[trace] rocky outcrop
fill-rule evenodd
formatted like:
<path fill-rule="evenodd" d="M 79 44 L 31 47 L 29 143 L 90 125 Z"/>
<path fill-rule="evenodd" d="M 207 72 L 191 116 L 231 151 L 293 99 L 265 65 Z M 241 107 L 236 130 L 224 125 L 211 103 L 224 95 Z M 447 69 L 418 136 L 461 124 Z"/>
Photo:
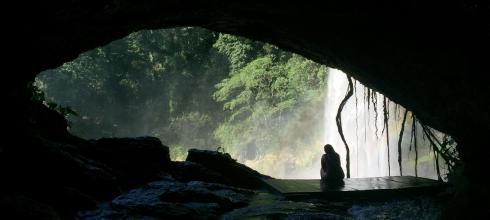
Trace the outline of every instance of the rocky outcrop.
<path fill-rule="evenodd" d="M 123 188 L 128 189 L 138 186 L 159 178 L 159 173 L 165 170 L 169 169 L 170 163 L 169 148 L 163 145 L 158 138 L 150 137 L 137 137 L 135 138 L 104 138 L 91 141 L 89 145 L 84 148 L 85 153 L 91 158 L 104 164 L 112 169 L 117 178 L 119 183 Z"/>
<path fill-rule="evenodd" d="M 345 209 L 351 205 L 348 203 L 331 203 L 324 201 L 291 201 L 285 200 L 278 195 L 261 192 L 256 195 L 251 203 L 247 206 L 235 209 L 222 215 L 220 219 L 226 220 L 245 219 L 333 219 L 337 220 L 352 219 L 352 217 L 346 214 Z"/>
<path fill-rule="evenodd" d="M 244 165 L 237 162 L 228 154 L 215 151 L 210 151 L 194 149 L 190 149 L 187 156 L 186 161 L 188 161 L 200 164 L 226 177 L 230 181 L 229 184 L 234 186 L 252 189 L 256 189 L 264 186 L 261 178 L 270 178 Z"/>
<path fill-rule="evenodd" d="M 2 197 L 0 197 L 0 219 L 28 219 L 51 220 L 61 220 L 60 216 L 56 212 L 51 206 L 45 204 L 23 195 L 5 195 Z"/>
<path fill-rule="evenodd" d="M 81 212 L 77 218 L 83 219 L 175 219 L 217 219 L 220 214 L 245 205 L 249 202 L 251 197 L 255 194 L 253 191 L 232 187 L 220 184 L 195 181 L 184 183 L 177 181 L 168 175 L 161 180 L 149 183 L 141 188 L 134 189 L 125 194 L 118 197 L 107 204 L 102 205 L 99 209 L 87 212 Z"/>
<path fill-rule="evenodd" d="M 81 219 L 160 218 L 214 219 L 223 213 L 247 204 L 254 191 L 233 186 L 256 189 L 262 186 L 261 178 L 267 177 L 233 160 L 229 155 L 213 151 L 190 150 L 188 161 L 170 161 L 168 149 L 158 139 L 150 137 L 130 138 L 107 138 L 91 141 L 86 141 L 74 138 L 68 143 L 37 137 L 27 141 L 31 144 L 11 148 L 1 153 L 0 168 L 11 167 L 16 169 L 3 169 L 2 192 L 0 199 L 0 208 L 19 206 L 11 210 L 12 216 L 24 216 L 21 212 L 31 212 L 32 218 L 59 219 L 70 219 L 78 212 L 82 211 Z M 93 210 L 99 203 L 112 200 L 94 211 L 84 212 L 84 210 Z M 130 190 L 121 196 L 122 189 Z"/>
<path fill-rule="evenodd" d="M 191 162 L 187 161 L 172 161 L 170 167 L 167 172 L 174 178 L 179 181 L 184 182 L 197 181 L 201 181 L 213 183 L 219 183 L 229 185 L 233 182 L 227 177 L 198 163 Z"/>
<path fill-rule="evenodd" d="M 158 172 L 158 180 L 147 184 L 139 188 L 133 189 L 109 202 L 101 204 L 96 210 L 79 212 L 78 219 L 165 219 L 169 218 L 190 219 L 216 219 L 224 213 L 249 204 L 250 199 L 257 193 L 249 189 L 255 189 L 262 187 L 262 178 L 269 178 L 243 165 L 238 163 L 227 154 L 214 151 L 191 149 L 188 155 L 187 161 L 173 161 L 168 164 L 166 170 Z M 120 144 L 133 143 L 137 140 L 117 139 Z M 110 168 L 118 169 L 114 163 L 107 163 Z M 118 151 L 117 147 L 112 148 L 103 148 L 109 153 L 108 149 Z M 104 140 L 114 144 L 113 140 Z M 250 188 L 245 189 L 240 187 Z"/>
<path fill-rule="evenodd" d="M 37 104 L 25 115 L 30 126 L 26 133 L 14 133 L 0 150 L 0 172 L 2 176 L 0 183 L 0 210 L 10 210 L 0 212 L 1 219 L 13 216 L 17 218 L 40 219 L 72 219 L 77 211 L 92 210 L 105 201 L 110 201 L 110 208 L 103 209 L 97 216 L 112 216 L 117 219 L 122 216 L 141 217 L 157 217 L 214 218 L 225 211 L 245 204 L 252 191 L 231 187 L 243 185 L 237 181 L 245 181 L 234 177 L 238 173 L 257 180 L 263 176 L 223 154 L 210 151 L 192 151 L 191 156 L 196 162 L 186 161 L 170 162 L 169 149 L 161 143 L 159 139 L 151 137 L 121 138 L 106 138 L 88 141 L 70 135 L 66 130 L 67 123 L 63 117 L 41 104 Z M 138 189 L 150 181 L 157 181 Z M 120 197 L 125 190 L 132 190 Z M 210 160 L 215 162 L 208 163 L 202 160 Z M 245 185 L 251 188 L 259 185 Z"/>
<path fill-rule="evenodd" d="M 32 107 L 31 105 L 30 111 L 26 112 L 27 120 L 31 128 L 31 131 L 34 131 L 36 135 L 52 140 L 66 139 L 72 136 L 67 131 L 68 124 L 65 118 L 59 113 L 48 108 L 42 104 L 37 102 L 32 102 Z"/>
<path fill-rule="evenodd" d="M 110 199 L 120 194 L 121 190 L 111 169 L 100 163 L 88 158 L 80 153 L 78 147 L 73 145 L 45 139 L 40 137 L 29 137 L 19 142 L 23 144 L 15 147 L 10 147 L 0 153 L 0 170 L 2 177 L 0 195 L 10 195 L 15 197 L 22 195 L 44 204 L 51 206 L 62 218 L 73 215 L 77 211 L 85 209 L 92 209 L 95 205 L 97 200 L 103 200 Z M 24 205 L 28 203 L 20 203 L 20 205 Z"/>
<path fill-rule="evenodd" d="M 109 198 L 120 193 L 120 190 L 116 182 L 116 178 L 111 174 L 111 170 L 102 164 L 87 158 L 79 153 L 76 153 L 76 147 L 71 145 L 51 141 L 40 138 L 35 138 L 29 141 L 32 145 L 18 146 L 2 153 L 1 163 L 2 170 L 6 178 L 2 178 L 2 183 L 11 187 L 18 188 L 25 187 L 29 189 L 39 188 L 40 189 L 44 188 L 48 189 L 60 186 L 78 189 L 83 192 L 94 196 L 99 199 Z M 8 166 L 10 169 L 3 168 Z"/>

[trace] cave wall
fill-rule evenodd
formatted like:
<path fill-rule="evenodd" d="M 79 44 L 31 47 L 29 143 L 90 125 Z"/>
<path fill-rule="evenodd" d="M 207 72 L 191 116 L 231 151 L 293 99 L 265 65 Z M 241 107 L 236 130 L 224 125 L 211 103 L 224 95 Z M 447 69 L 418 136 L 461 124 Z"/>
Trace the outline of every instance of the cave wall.
<path fill-rule="evenodd" d="M 22 101 L 24 85 L 41 71 L 58 66 L 77 57 L 80 53 L 108 43 L 138 30 L 184 26 L 199 26 L 218 31 L 240 35 L 272 43 L 284 49 L 301 54 L 318 62 L 341 69 L 366 85 L 384 94 L 389 98 L 415 112 L 421 121 L 439 130 L 453 135 L 457 138 L 461 155 L 466 164 L 466 175 L 483 185 L 477 176 L 485 166 L 485 154 L 479 152 L 489 147 L 482 137 L 490 132 L 490 104 L 490 90 L 486 79 L 489 45 L 489 2 L 467 1 L 436 1 L 429 3 L 425 1 L 380 1 L 361 3 L 350 1 L 328 1 L 320 3 L 313 1 L 283 2 L 279 4 L 262 1 L 221 1 L 217 0 L 199 1 L 163 1 L 109 0 L 91 1 L 73 0 L 69 1 L 52 1 L 23 6 L 25 10 L 35 16 L 22 25 L 20 35 L 26 37 L 38 36 L 24 44 L 27 51 L 32 51 L 7 86 L 8 93 L 7 100 L 18 106 L 10 111 L 13 115 L 28 111 L 28 102 Z M 6 123 L 22 130 L 27 125 L 11 116 Z"/>
<path fill-rule="evenodd" d="M 414 111 L 426 123 L 439 130 L 457 135 L 460 125 L 470 123 L 489 129 L 489 116 L 475 112 L 488 112 L 489 89 L 484 85 L 485 53 L 488 48 L 488 5 L 476 7 L 474 3 L 461 1 L 429 4 L 422 1 L 402 1 L 398 3 L 363 4 L 346 1 L 329 1 L 324 7 L 305 0 L 299 5 L 293 2 L 277 5 L 272 3 L 213 1 L 152 1 L 106 0 L 102 1 L 54 1 L 42 5 L 39 11 L 44 15 L 26 26 L 25 30 L 39 37 L 34 45 L 38 52 L 36 65 L 27 75 L 32 78 L 42 70 L 56 67 L 75 58 L 82 52 L 107 43 L 141 29 L 164 28 L 185 25 L 196 25 L 218 31 L 241 35 L 269 42 L 288 50 L 294 51 L 321 63 L 344 70 L 366 85 L 377 90 Z"/>

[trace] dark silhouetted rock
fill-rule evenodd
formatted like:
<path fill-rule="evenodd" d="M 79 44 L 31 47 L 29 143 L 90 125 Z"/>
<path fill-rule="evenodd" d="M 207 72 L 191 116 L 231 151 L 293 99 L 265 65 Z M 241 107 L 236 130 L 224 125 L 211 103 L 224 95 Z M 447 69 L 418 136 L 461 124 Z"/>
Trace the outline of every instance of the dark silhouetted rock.
<path fill-rule="evenodd" d="M 234 186 L 251 189 L 256 189 L 264 186 L 261 178 L 270 178 L 242 164 L 238 163 L 228 154 L 215 151 L 211 151 L 194 149 L 190 149 L 187 156 L 186 161 L 194 162 L 203 165 L 203 166 L 219 173 L 228 179 L 229 179 L 230 183 L 229 184 Z"/>
<path fill-rule="evenodd" d="M 0 197 L 0 219 L 25 219 L 48 220 L 61 220 L 60 216 L 48 205 L 37 201 L 31 198 L 21 195 L 16 195 L 12 196 L 4 196 Z"/>
<path fill-rule="evenodd" d="M 289 220 L 298 219 L 303 219 L 307 220 L 312 219 L 334 219 L 338 220 L 345 219 L 353 219 L 350 217 L 345 215 L 343 210 L 349 207 L 337 207 L 329 204 L 325 205 L 320 202 L 300 201 L 290 201 L 286 200 L 280 195 L 265 193 L 258 193 L 254 198 L 252 202 L 247 206 L 235 209 L 220 216 L 220 219 L 226 220 L 245 219 L 291 219 Z"/>
<path fill-rule="evenodd" d="M 203 166 L 202 164 L 186 161 L 173 161 L 169 170 L 168 171 L 172 176 L 179 181 L 183 182 L 196 181 L 201 181 L 215 183 L 230 184 L 231 182 L 230 180 L 219 173 Z"/>
<path fill-rule="evenodd" d="M 85 210 L 91 210 L 97 208 L 97 201 L 90 196 L 76 189 L 68 187 L 64 187 L 58 190 L 52 190 L 56 192 L 49 195 L 44 196 L 45 200 L 54 207 L 55 211 L 64 219 L 68 219 L 73 218 L 78 211 Z"/>
<path fill-rule="evenodd" d="M 69 187 L 80 191 L 97 199 L 109 199 L 121 193 L 115 178 L 111 173 L 112 171 L 103 165 L 85 157 L 77 152 L 77 147 L 68 144 L 52 141 L 38 137 L 34 137 L 24 141 L 25 145 L 21 145 L 14 147 L 10 147 L 8 151 L 3 152 L 0 167 L 10 169 L 2 169 L 4 175 L 2 179 L 2 184 L 17 190 L 23 190 L 27 189 L 34 192 L 42 192 L 51 189 L 60 189 L 64 187 Z"/>
<path fill-rule="evenodd" d="M 89 156 L 113 169 L 121 185 L 127 189 L 141 185 L 154 180 L 158 179 L 158 174 L 169 167 L 170 161 L 169 151 L 168 147 L 163 145 L 158 138 L 150 137 L 137 137 L 135 138 L 103 138 L 98 140 L 92 141 L 93 145 L 88 151 Z"/>
<path fill-rule="evenodd" d="M 64 116 L 40 103 L 36 102 L 32 102 L 31 111 L 26 112 L 27 120 L 33 130 L 40 136 L 54 140 L 59 140 L 71 136 L 67 130 L 68 124 Z"/>
<path fill-rule="evenodd" d="M 140 188 L 131 190 L 127 193 L 116 198 L 109 204 L 104 204 L 94 211 L 84 212 L 79 213 L 79 219 L 124 219 L 145 218 L 149 219 L 156 218 L 203 219 L 216 219 L 221 214 L 227 211 L 246 205 L 250 200 L 251 196 L 256 194 L 252 191 L 228 186 L 220 184 L 193 181 L 186 183 L 178 182 L 169 177 L 164 180 L 152 182 Z"/>
<path fill-rule="evenodd" d="M 93 208 L 96 200 L 105 200 L 113 198 L 122 193 L 111 170 L 105 166 L 90 159 L 79 153 L 77 147 L 69 144 L 53 141 L 38 137 L 27 137 L 20 141 L 21 144 L 14 147 L 9 147 L 0 154 L 0 169 L 2 176 L 0 194 L 8 193 L 12 195 L 24 195 L 50 206 L 56 211 L 61 211 L 57 214 L 63 218 L 80 210 Z"/>

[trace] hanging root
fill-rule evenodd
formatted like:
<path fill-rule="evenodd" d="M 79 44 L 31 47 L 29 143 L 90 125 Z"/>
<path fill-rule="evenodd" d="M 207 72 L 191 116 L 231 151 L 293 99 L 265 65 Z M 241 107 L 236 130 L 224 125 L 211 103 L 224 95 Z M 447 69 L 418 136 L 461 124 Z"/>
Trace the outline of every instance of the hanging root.
<path fill-rule="evenodd" d="M 415 166 L 414 164 L 415 170 L 415 176 L 418 177 L 418 166 L 417 168 L 418 163 L 418 159 L 417 142 L 417 138 L 416 125 L 417 121 L 415 116 L 412 113 L 412 133 L 414 142 L 415 160 Z"/>
<path fill-rule="evenodd" d="M 408 111 L 406 108 L 405 110 L 401 126 L 401 129 L 399 134 L 398 145 L 398 161 L 400 173 L 400 176 L 403 176 L 402 171 L 402 150 L 401 146 L 403 137 L 404 129 L 406 121 Z"/>
<path fill-rule="evenodd" d="M 349 147 L 344 136 L 342 128 L 341 115 L 343 108 L 348 100 L 353 94 L 353 83 L 351 77 L 347 76 L 348 82 L 349 83 L 347 92 L 344 98 L 340 104 L 337 113 L 336 118 L 336 122 L 338 130 L 338 131 L 345 146 L 346 150 L 346 162 L 347 178 L 350 178 L 350 152 Z"/>
<path fill-rule="evenodd" d="M 407 118 L 411 117 L 412 121 L 409 148 L 408 160 L 411 160 L 411 153 L 413 148 L 415 157 L 414 162 L 415 177 L 418 176 L 418 145 L 422 137 L 423 143 L 427 139 L 430 143 L 431 151 L 429 154 L 433 152 L 435 161 L 435 168 L 439 179 L 441 181 L 440 158 L 444 159 L 442 163 L 447 165 L 447 169 L 450 173 L 458 163 L 459 165 L 459 160 L 455 142 L 450 136 L 444 136 L 441 142 L 435 135 L 433 129 L 421 123 L 412 112 L 396 104 L 391 111 L 397 121 L 403 115 L 397 146 L 398 156 L 398 161 L 400 176 L 403 176 L 402 146 L 406 124 L 407 124 Z M 378 93 L 371 89 L 364 87 L 364 94 L 362 98 L 364 99 L 364 110 L 366 115 L 364 119 L 364 135 L 364 141 L 367 142 L 367 128 L 370 127 L 370 113 L 372 108 L 374 111 L 374 117 L 375 135 L 378 140 L 383 135 L 386 129 L 386 140 L 388 159 L 387 157 L 388 167 L 388 175 L 391 175 L 391 164 L 389 136 L 390 100 L 383 96 L 383 127 L 381 133 L 378 135 Z M 346 164 L 347 178 L 350 178 L 350 149 L 343 132 L 341 113 L 345 105 L 350 98 L 355 94 L 356 122 L 356 157 L 359 162 L 359 124 L 358 117 L 359 112 L 357 88 L 357 81 L 353 81 L 351 77 L 347 76 L 348 84 L 347 92 L 340 104 L 337 111 L 336 120 L 337 129 L 345 146 L 346 152 Z M 422 132 L 417 132 L 417 127 L 422 128 Z M 378 168 L 381 163 L 378 156 Z M 359 163 L 357 163 L 357 172 L 359 172 Z M 423 136 L 421 137 L 418 134 L 419 133 Z"/>
<path fill-rule="evenodd" d="M 387 149 L 388 167 L 389 176 L 391 176 L 391 170 L 390 157 L 389 138 L 389 130 L 388 126 L 389 112 L 389 103 L 387 103 L 387 98 L 385 97 L 383 97 L 383 122 L 384 120 L 383 126 L 382 134 L 386 128 L 386 137 Z"/>
<path fill-rule="evenodd" d="M 413 136 L 414 138 L 413 131 L 413 124 L 414 122 L 413 117 L 413 113 L 411 113 L 412 121 L 412 125 L 410 139 L 409 148 L 409 152 L 413 151 L 412 150 L 413 142 Z"/>
<path fill-rule="evenodd" d="M 371 89 L 367 88 L 367 92 L 365 92 L 365 99 L 367 103 L 368 112 L 370 109 L 370 97 Z"/>
<path fill-rule="evenodd" d="M 374 91 L 372 91 L 371 94 L 371 100 L 372 102 L 375 115 L 374 126 L 375 124 L 375 135 L 377 139 L 379 138 L 378 133 L 377 120 L 378 116 L 377 107 L 377 93 Z"/>
<path fill-rule="evenodd" d="M 432 129 L 425 125 L 422 125 L 423 131 L 425 135 L 429 141 L 432 148 L 434 152 L 436 161 L 436 170 L 440 179 L 441 179 L 440 174 L 438 159 L 439 156 L 441 156 L 447 165 L 448 171 L 452 171 L 454 167 L 459 161 L 455 147 L 456 146 L 451 144 L 453 141 L 446 135 L 443 142 L 440 142 L 436 137 Z"/>
<path fill-rule="evenodd" d="M 441 181 L 442 181 L 441 175 L 440 173 L 439 158 L 439 154 L 434 150 L 435 159 L 436 173 L 437 171 L 438 180 Z"/>
<path fill-rule="evenodd" d="M 422 125 L 423 132 L 425 136 L 426 136 L 430 143 L 430 145 L 434 153 L 435 162 L 437 177 L 438 175 L 438 180 L 441 181 L 442 179 L 440 174 L 439 159 L 439 155 L 437 151 L 437 147 L 433 140 L 432 139 L 426 126 Z"/>

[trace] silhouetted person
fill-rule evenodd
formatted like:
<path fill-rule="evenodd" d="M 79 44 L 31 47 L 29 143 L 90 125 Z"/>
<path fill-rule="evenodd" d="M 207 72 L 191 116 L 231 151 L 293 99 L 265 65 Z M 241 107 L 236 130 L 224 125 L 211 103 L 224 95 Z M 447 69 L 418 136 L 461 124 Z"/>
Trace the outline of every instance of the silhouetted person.
<path fill-rule="evenodd" d="M 325 154 L 322 155 L 321 162 L 321 168 L 320 172 L 321 176 L 322 184 L 326 184 L 328 186 L 341 186 L 345 183 L 343 181 L 344 173 L 341 167 L 339 155 L 334 151 L 333 147 L 329 144 L 324 146 Z"/>

